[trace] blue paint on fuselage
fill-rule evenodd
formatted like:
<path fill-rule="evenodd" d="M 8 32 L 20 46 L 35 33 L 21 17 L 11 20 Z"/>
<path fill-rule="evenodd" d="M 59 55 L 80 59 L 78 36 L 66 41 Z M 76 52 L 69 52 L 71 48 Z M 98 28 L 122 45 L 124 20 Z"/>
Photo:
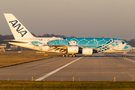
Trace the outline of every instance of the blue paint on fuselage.
<path fill-rule="evenodd" d="M 57 39 L 58 40 L 53 40 L 47 43 L 50 45 L 69 45 L 69 42 L 67 40 L 63 40 L 59 39 L 61 40 Z"/>
<path fill-rule="evenodd" d="M 125 46 L 124 49 L 128 49 L 128 46 Z"/>
<path fill-rule="evenodd" d="M 41 42 L 37 41 L 32 41 L 31 43 L 36 46 L 38 46 L 42 44 Z"/>
<path fill-rule="evenodd" d="M 123 40 L 115 38 L 74 38 L 68 37 L 64 37 L 62 38 L 58 38 L 54 39 L 54 38 L 51 40 L 47 42 L 46 43 L 50 46 L 60 45 L 61 47 L 61 45 L 70 46 L 74 46 L 83 47 L 81 48 L 85 47 L 89 48 L 93 48 L 99 52 L 103 52 L 104 51 L 109 52 L 109 50 L 112 51 L 110 50 L 119 51 L 127 51 L 132 50 L 132 48 L 129 44 L 128 46 L 128 43 Z M 45 46 L 41 44 L 44 44 L 44 41 L 40 42 L 41 41 L 34 41 L 30 43 L 34 44 L 32 45 L 39 46 Z M 123 47 L 124 48 L 119 48 L 119 47 Z M 126 46 L 128 47 L 125 47 Z"/>
<path fill-rule="evenodd" d="M 66 37 L 68 38 L 65 37 L 60 39 L 50 41 L 49 43 L 48 41 L 48 45 L 70 45 L 70 41 L 75 41 L 77 46 L 79 46 L 91 48 L 100 48 L 111 43 L 112 43 L 113 39 L 111 38 L 74 38 Z"/>

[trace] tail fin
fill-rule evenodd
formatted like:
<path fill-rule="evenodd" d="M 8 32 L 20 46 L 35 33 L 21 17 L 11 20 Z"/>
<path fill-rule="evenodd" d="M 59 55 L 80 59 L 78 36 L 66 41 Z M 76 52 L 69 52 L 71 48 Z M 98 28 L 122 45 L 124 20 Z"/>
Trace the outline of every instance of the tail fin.
<path fill-rule="evenodd" d="M 15 39 L 20 39 L 29 38 L 33 38 L 34 36 L 26 29 L 16 17 L 12 14 L 8 13 L 4 13 L 4 15 L 10 28 Z"/>

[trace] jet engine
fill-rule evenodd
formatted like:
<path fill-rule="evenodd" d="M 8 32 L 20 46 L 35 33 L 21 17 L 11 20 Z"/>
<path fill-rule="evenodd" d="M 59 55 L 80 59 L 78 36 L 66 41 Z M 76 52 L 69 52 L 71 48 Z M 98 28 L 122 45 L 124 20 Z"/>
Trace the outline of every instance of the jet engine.
<path fill-rule="evenodd" d="M 82 50 L 82 54 L 87 55 L 92 55 L 93 53 L 93 49 L 91 48 L 83 48 Z"/>
<path fill-rule="evenodd" d="M 75 47 L 69 47 L 67 48 L 67 52 L 71 54 L 78 53 L 79 51 L 79 47 L 73 46 Z"/>

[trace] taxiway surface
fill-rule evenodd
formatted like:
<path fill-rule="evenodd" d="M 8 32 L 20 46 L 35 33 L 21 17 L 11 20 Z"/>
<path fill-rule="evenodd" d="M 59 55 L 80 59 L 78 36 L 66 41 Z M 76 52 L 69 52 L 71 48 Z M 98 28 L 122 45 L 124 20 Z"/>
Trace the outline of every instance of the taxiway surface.
<path fill-rule="evenodd" d="M 77 81 L 114 81 L 114 76 L 116 79 L 116 81 L 135 81 L 135 54 L 127 54 L 127 57 L 121 57 L 121 54 L 96 54 L 92 56 L 77 55 L 77 57 L 68 57 L 62 58 L 64 57 L 55 57 L 48 59 L 22 64 L 8 67 L 0 68 L 0 80 L 32 80 L 32 76 L 33 77 L 35 81 L 72 81 L 74 76 L 74 80 Z"/>

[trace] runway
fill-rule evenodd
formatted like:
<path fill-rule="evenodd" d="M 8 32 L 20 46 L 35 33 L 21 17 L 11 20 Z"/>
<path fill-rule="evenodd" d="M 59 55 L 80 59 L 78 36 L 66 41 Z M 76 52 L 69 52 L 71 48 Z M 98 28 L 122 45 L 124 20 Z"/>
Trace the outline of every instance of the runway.
<path fill-rule="evenodd" d="M 77 57 L 65 57 L 65 58 L 58 56 L 57 58 L 56 56 L 52 58 L 39 61 L 32 62 L 18 65 L 14 66 L 7 67 L 3 68 L 0 68 L 0 80 L 32 80 L 32 76 L 35 81 L 73 81 L 73 76 L 75 81 L 114 81 L 114 76 L 117 82 L 118 81 L 135 81 L 135 54 L 127 54 L 127 57 L 121 57 L 121 54 L 95 54 L 91 56 L 77 55 Z"/>

